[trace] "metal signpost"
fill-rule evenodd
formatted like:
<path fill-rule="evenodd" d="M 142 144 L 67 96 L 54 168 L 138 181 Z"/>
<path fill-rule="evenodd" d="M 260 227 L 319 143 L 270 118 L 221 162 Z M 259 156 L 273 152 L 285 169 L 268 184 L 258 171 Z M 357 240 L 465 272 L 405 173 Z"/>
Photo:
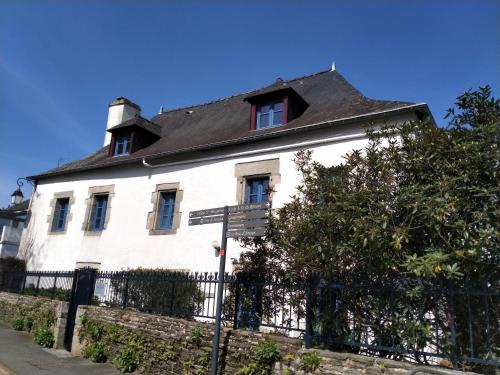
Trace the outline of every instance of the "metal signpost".
<path fill-rule="evenodd" d="M 223 222 L 221 245 L 220 243 L 220 262 L 219 266 L 216 313 L 216 320 L 213 341 L 211 371 L 211 375 L 217 375 L 217 369 L 219 348 L 221 321 L 223 291 L 224 285 L 227 238 L 250 237 L 259 237 L 265 234 L 265 228 L 268 222 L 269 208 L 269 202 L 230 206 L 221 207 L 190 212 L 189 217 L 189 225 L 201 225 Z"/>

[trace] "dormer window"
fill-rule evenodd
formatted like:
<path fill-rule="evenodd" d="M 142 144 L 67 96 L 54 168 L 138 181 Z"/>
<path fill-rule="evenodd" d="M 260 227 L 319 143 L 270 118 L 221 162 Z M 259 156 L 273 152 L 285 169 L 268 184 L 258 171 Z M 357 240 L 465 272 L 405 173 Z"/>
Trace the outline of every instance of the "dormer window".
<path fill-rule="evenodd" d="M 281 80 L 265 89 L 253 93 L 244 99 L 251 104 L 250 121 L 250 130 L 264 130 L 287 125 L 290 122 L 302 115 L 307 108 L 308 105 L 297 92 L 286 83 Z"/>
<path fill-rule="evenodd" d="M 130 152 L 131 141 L 130 140 L 131 136 L 130 133 L 125 133 L 127 134 L 118 135 L 114 143 L 114 151 L 113 155 L 115 156 L 128 155 Z"/>
<path fill-rule="evenodd" d="M 283 124 L 283 101 L 281 100 L 270 102 L 263 105 L 258 105 L 256 109 L 256 122 L 255 129 L 262 129 L 275 127 Z"/>

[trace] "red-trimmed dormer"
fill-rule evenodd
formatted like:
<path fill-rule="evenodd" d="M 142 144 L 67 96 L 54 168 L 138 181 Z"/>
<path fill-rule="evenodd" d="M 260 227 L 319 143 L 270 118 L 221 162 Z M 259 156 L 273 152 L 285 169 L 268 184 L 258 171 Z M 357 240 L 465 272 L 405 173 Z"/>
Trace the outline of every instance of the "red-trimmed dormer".
<path fill-rule="evenodd" d="M 136 116 L 107 130 L 112 135 L 108 154 L 109 157 L 116 157 L 131 154 L 150 145 L 161 138 L 161 127 L 158 125 L 140 116 Z"/>
<path fill-rule="evenodd" d="M 289 87 L 287 83 L 280 79 L 276 83 L 266 88 L 253 93 L 244 99 L 251 104 L 250 125 L 250 130 L 262 130 L 286 125 L 295 118 L 299 117 L 308 107 L 307 103 L 293 88 Z"/>

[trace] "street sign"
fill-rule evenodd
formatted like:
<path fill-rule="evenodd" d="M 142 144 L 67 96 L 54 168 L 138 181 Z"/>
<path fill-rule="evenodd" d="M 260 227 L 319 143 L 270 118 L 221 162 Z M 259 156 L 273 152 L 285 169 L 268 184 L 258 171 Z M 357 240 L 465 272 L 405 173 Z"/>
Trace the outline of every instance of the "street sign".
<path fill-rule="evenodd" d="M 270 206 L 268 202 L 264 202 L 262 203 L 258 203 L 248 204 L 229 206 L 227 211 L 230 213 L 235 213 L 248 211 L 253 210 L 268 210 Z M 188 216 L 191 218 L 207 216 L 222 215 L 224 211 L 224 207 L 216 207 L 218 208 L 204 209 L 205 210 L 191 211 Z"/>
<path fill-rule="evenodd" d="M 248 211 L 239 213 L 231 214 L 228 217 L 228 221 L 231 222 L 247 220 L 254 219 L 260 219 L 267 218 L 269 214 L 268 210 L 254 210 L 252 211 Z"/>
<path fill-rule="evenodd" d="M 222 215 L 218 215 L 216 216 L 207 216 L 189 219 L 188 224 L 189 225 L 201 225 L 215 223 L 222 223 L 223 221 L 224 216 Z"/>
<path fill-rule="evenodd" d="M 253 210 L 268 210 L 270 206 L 268 202 L 264 202 L 260 203 L 254 203 L 239 205 L 230 206 L 229 209 L 229 214 L 233 213 L 246 211 Z"/>
<path fill-rule="evenodd" d="M 267 229 L 263 228 L 257 228 L 255 229 L 247 229 L 241 230 L 227 231 L 226 235 L 228 238 L 247 237 L 259 237 L 264 235 Z"/>
<path fill-rule="evenodd" d="M 263 227 L 267 225 L 268 224 L 268 220 L 264 219 L 257 219 L 255 220 L 251 220 L 236 222 L 229 222 L 228 225 L 228 229 L 248 229 L 252 228 Z"/>
<path fill-rule="evenodd" d="M 192 211 L 189 213 L 189 217 L 191 218 L 207 216 L 222 215 L 224 211 L 224 210 L 223 206 L 218 208 L 204 209 L 205 210 Z"/>

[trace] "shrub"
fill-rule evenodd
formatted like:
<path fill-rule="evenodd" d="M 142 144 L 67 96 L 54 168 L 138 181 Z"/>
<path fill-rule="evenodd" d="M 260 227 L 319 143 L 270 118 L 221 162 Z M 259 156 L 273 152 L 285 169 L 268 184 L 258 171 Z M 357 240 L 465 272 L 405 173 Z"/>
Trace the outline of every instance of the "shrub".
<path fill-rule="evenodd" d="M 14 257 L 7 257 L 3 258 L 0 258 L 0 273 L 4 272 L 21 271 L 25 271 L 26 269 L 26 264 L 25 260 Z"/>
<path fill-rule="evenodd" d="M 116 367 L 120 372 L 125 373 L 132 372 L 136 370 L 138 366 L 139 362 L 139 355 L 132 348 L 128 347 L 123 347 L 117 354 L 114 360 L 114 363 Z"/>
<path fill-rule="evenodd" d="M 7 257 L 3 258 L 0 258 L 0 289 L 8 291 L 16 292 L 20 291 L 24 278 L 21 273 L 15 274 L 5 275 L 5 272 L 22 272 L 26 270 L 26 263 L 24 260 L 13 257 Z"/>
<path fill-rule="evenodd" d="M 116 278 L 112 280 L 112 287 L 118 294 L 127 295 L 127 302 L 128 306 L 133 307 L 143 312 L 156 313 L 186 318 L 190 318 L 201 309 L 204 297 L 202 292 L 198 289 L 197 284 L 187 273 L 177 272 L 165 269 L 138 269 L 124 272 L 122 278 Z M 129 276 L 128 283 L 125 281 Z"/>
<path fill-rule="evenodd" d="M 34 339 L 35 343 L 36 343 L 41 346 L 47 348 L 52 348 L 54 344 L 54 337 L 53 333 L 51 329 L 47 327 L 41 327 L 43 328 L 38 328 L 35 332 Z"/>
<path fill-rule="evenodd" d="M 306 372 L 313 372 L 319 368 L 321 364 L 322 360 L 323 359 L 319 356 L 317 352 L 313 351 L 309 352 L 305 352 L 301 357 L 300 369 Z"/>
<path fill-rule="evenodd" d="M 24 327 L 24 319 L 20 317 L 15 317 L 12 321 L 12 323 L 11 324 L 13 329 L 18 331 L 22 331 Z"/>
<path fill-rule="evenodd" d="M 82 354 L 85 358 L 89 358 L 92 362 L 101 363 L 105 362 L 107 360 L 107 356 L 106 354 L 104 345 L 100 342 L 95 342 L 88 344 L 83 350 Z"/>
<path fill-rule="evenodd" d="M 197 326 L 196 326 L 191 329 L 191 339 L 192 343 L 196 345 L 196 346 L 200 346 L 203 337 L 203 333 L 201 328 Z"/>
<path fill-rule="evenodd" d="M 34 318 L 31 316 L 26 316 L 24 320 L 24 328 L 27 332 L 31 332 L 32 329 L 34 324 Z"/>

